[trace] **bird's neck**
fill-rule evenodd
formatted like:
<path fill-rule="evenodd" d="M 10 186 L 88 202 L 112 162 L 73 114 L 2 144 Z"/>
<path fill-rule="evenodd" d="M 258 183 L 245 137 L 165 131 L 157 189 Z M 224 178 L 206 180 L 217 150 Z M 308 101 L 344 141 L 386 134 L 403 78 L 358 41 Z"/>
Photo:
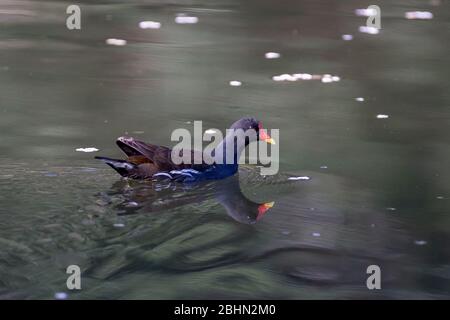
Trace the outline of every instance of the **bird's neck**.
<path fill-rule="evenodd" d="M 243 143 L 238 143 L 235 134 L 229 134 L 223 139 L 215 149 L 215 155 L 216 161 L 222 160 L 222 163 L 228 165 L 233 165 L 238 166 L 238 161 L 240 157 L 242 152 L 247 146 Z"/>

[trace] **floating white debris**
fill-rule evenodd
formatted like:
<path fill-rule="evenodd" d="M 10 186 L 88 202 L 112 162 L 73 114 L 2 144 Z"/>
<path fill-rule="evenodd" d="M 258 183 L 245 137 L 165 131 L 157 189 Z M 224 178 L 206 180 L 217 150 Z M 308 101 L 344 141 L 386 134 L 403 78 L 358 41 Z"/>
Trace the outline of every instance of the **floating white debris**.
<path fill-rule="evenodd" d="M 111 45 L 120 46 L 124 46 L 128 43 L 126 42 L 128 41 L 121 39 L 110 38 L 106 40 L 106 44 Z"/>
<path fill-rule="evenodd" d="M 342 39 L 345 41 L 351 41 L 353 39 L 353 35 L 349 34 L 344 34 L 343 36 L 342 34 Z"/>
<path fill-rule="evenodd" d="M 76 151 L 79 152 L 88 152 L 86 153 L 92 152 L 96 152 L 100 150 L 94 147 L 88 147 L 86 148 L 77 148 Z"/>
<path fill-rule="evenodd" d="M 139 205 L 137 202 L 131 201 L 132 202 L 128 202 L 126 205 L 126 207 L 135 207 Z"/>
<path fill-rule="evenodd" d="M 417 245 L 422 246 L 427 244 L 427 241 L 423 240 L 416 240 L 413 242 Z"/>
<path fill-rule="evenodd" d="M 142 29 L 160 29 L 161 25 L 161 23 L 160 22 L 152 21 L 142 21 L 139 23 L 139 27 Z"/>
<path fill-rule="evenodd" d="M 405 18 L 408 19 L 415 19 L 426 20 L 433 19 L 433 15 L 431 12 L 425 11 L 412 11 L 410 12 L 406 12 L 405 14 Z"/>
<path fill-rule="evenodd" d="M 320 233 L 316 232 L 315 232 L 311 234 L 315 237 L 319 237 L 322 235 Z"/>
<path fill-rule="evenodd" d="M 331 76 L 329 75 L 324 75 L 321 80 L 322 83 L 329 83 L 333 82 L 333 80 Z"/>
<path fill-rule="evenodd" d="M 366 100 L 362 97 L 358 97 L 354 99 L 359 102 L 363 102 Z"/>
<path fill-rule="evenodd" d="M 321 168 L 319 169 L 328 169 L 328 166 L 324 165 L 319 167 Z"/>
<path fill-rule="evenodd" d="M 306 176 L 300 176 L 296 177 L 289 177 L 288 180 L 310 180 L 310 177 Z"/>
<path fill-rule="evenodd" d="M 232 81 L 230 81 L 229 84 L 231 86 L 241 86 L 242 84 L 242 82 L 234 80 Z"/>
<path fill-rule="evenodd" d="M 442 200 L 445 198 L 442 196 L 437 196 L 436 199 Z"/>
<path fill-rule="evenodd" d="M 374 27 L 366 26 L 360 26 L 359 28 L 359 32 L 363 33 L 372 34 L 377 34 L 379 33 L 379 29 Z"/>
<path fill-rule="evenodd" d="M 265 53 L 265 58 L 268 59 L 276 59 L 280 58 L 281 54 L 280 56 L 280 53 L 274 52 L 269 52 Z"/>
<path fill-rule="evenodd" d="M 378 119 L 385 119 L 389 118 L 389 115 L 383 114 L 379 114 L 375 117 Z"/>
<path fill-rule="evenodd" d="M 276 75 L 272 77 L 272 80 L 279 82 L 280 81 L 287 81 L 308 80 L 320 80 L 324 83 L 328 83 L 340 81 L 340 77 L 339 76 L 327 74 L 323 75 L 314 75 L 307 73 L 296 73 L 294 74 L 286 74 Z"/>
<path fill-rule="evenodd" d="M 209 129 L 204 132 L 207 134 L 215 134 L 217 131 L 213 129 Z"/>
<path fill-rule="evenodd" d="M 121 223 L 116 223 L 112 225 L 115 227 L 120 228 L 125 227 L 125 224 Z"/>
<path fill-rule="evenodd" d="M 190 16 L 180 15 L 175 18 L 175 22 L 178 24 L 195 24 L 197 23 L 199 19 L 198 18 L 194 16 Z"/>
<path fill-rule="evenodd" d="M 389 207 L 385 209 L 391 211 L 396 211 L 397 209 L 393 207 Z"/>
<path fill-rule="evenodd" d="M 293 74 L 292 76 L 298 79 L 303 80 L 310 80 L 314 77 L 310 74 L 306 73 L 299 73 L 297 74 Z"/>
<path fill-rule="evenodd" d="M 358 16 L 375 16 L 377 14 L 377 10 L 371 8 L 367 8 L 365 9 L 357 9 L 355 10 L 355 14 Z"/>
<path fill-rule="evenodd" d="M 295 76 L 288 74 L 280 74 L 282 75 L 274 76 L 271 78 L 275 81 L 297 81 L 297 78 Z"/>
<path fill-rule="evenodd" d="M 68 294 L 64 292 L 56 292 L 54 296 L 55 299 L 60 300 L 64 300 L 68 298 Z"/>

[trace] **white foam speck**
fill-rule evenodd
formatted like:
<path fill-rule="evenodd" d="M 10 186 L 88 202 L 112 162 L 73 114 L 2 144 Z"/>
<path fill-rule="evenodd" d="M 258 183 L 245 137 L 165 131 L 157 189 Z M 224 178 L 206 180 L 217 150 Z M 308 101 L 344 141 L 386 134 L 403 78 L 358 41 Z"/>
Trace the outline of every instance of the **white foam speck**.
<path fill-rule="evenodd" d="M 322 83 L 329 83 L 333 82 L 333 81 L 332 77 L 328 75 L 324 75 L 321 80 Z"/>
<path fill-rule="evenodd" d="M 442 196 L 437 196 L 436 199 L 442 200 L 445 198 Z"/>
<path fill-rule="evenodd" d="M 94 147 L 89 147 L 87 148 L 77 148 L 76 151 L 79 152 L 85 152 L 87 153 L 92 152 L 96 152 L 100 150 Z"/>
<path fill-rule="evenodd" d="M 241 86 L 242 84 L 242 82 L 234 80 L 232 81 L 230 81 L 229 84 L 231 86 Z"/>
<path fill-rule="evenodd" d="M 135 207 L 139 205 L 137 202 L 132 201 L 130 202 L 129 202 L 125 205 L 128 207 Z"/>
<path fill-rule="evenodd" d="M 311 234 L 315 237 L 319 237 L 322 235 L 320 233 L 316 232 L 315 232 Z"/>
<path fill-rule="evenodd" d="M 189 16 L 181 15 L 175 18 L 175 22 L 178 24 L 196 24 L 198 21 L 199 20 L 198 17 L 193 16 Z"/>
<path fill-rule="evenodd" d="M 362 97 L 358 97 L 354 99 L 359 102 L 363 102 L 366 100 Z"/>
<path fill-rule="evenodd" d="M 265 53 L 265 58 L 268 59 L 276 59 L 280 58 L 281 54 L 280 56 L 280 53 L 274 52 L 269 52 Z"/>
<path fill-rule="evenodd" d="M 410 12 L 406 12 L 405 14 L 405 18 L 408 19 L 413 19 L 426 20 L 433 19 L 433 15 L 431 12 L 425 11 L 412 11 Z"/>
<path fill-rule="evenodd" d="M 139 23 L 139 27 L 142 29 L 160 29 L 161 25 L 161 23 L 160 22 L 152 21 L 142 21 Z"/>
<path fill-rule="evenodd" d="M 416 240 L 413 242 L 417 245 L 422 246 L 427 244 L 427 241 L 423 240 Z"/>
<path fill-rule="evenodd" d="M 298 180 L 310 180 L 310 177 L 306 176 L 298 176 L 296 177 L 289 177 L 288 180 L 295 180 L 293 181 Z"/>
<path fill-rule="evenodd" d="M 345 41 L 351 41 L 353 39 L 353 35 L 349 34 L 344 34 L 343 36 L 342 34 L 342 39 Z"/>
<path fill-rule="evenodd" d="M 120 46 L 124 46 L 128 43 L 126 42 L 128 41 L 121 39 L 110 38 L 106 40 L 106 44 L 111 45 Z"/>
<path fill-rule="evenodd" d="M 125 227 L 125 224 L 121 223 L 116 223 L 112 225 L 115 227 L 120 228 Z"/>
<path fill-rule="evenodd" d="M 340 81 L 340 77 L 335 75 L 328 74 L 320 75 L 314 75 L 307 73 L 296 73 L 292 74 L 284 74 L 276 75 L 272 77 L 272 80 L 279 82 L 280 81 L 287 81 L 308 80 L 320 80 L 324 83 L 327 83 L 336 82 Z"/>
<path fill-rule="evenodd" d="M 389 118 L 389 115 L 383 114 L 379 114 L 375 117 L 378 119 L 385 119 Z"/>
<path fill-rule="evenodd" d="M 385 209 L 391 211 L 396 211 L 397 209 L 393 207 L 389 207 Z"/>
<path fill-rule="evenodd" d="M 336 82 L 340 81 L 340 77 L 338 76 L 332 76 L 331 79 L 332 77 L 332 81 Z"/>
<path fill-rule="evenodd" d="M 379 29 L 375 28 L 376 27 L 364 26 L 360 26 L 359 28 L 359 32 L 363 33 L 372 34 L 372 35 L 377 34 L 379 33 Z"/>

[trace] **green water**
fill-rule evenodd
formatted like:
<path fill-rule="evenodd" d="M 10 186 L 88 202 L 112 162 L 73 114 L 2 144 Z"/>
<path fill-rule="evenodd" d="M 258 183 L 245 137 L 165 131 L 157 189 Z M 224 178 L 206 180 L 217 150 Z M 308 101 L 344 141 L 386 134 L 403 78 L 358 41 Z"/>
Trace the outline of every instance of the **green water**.
<path fill-rule="evenodd" d="M 370 3 L 359 1 L 181 1 L 82 1 L 82 30 L 68 30 L 65 25 L 67 1 L 1 1 L 0 7 L 0 299 L 53 299 L 56 292 L 66 292 L 69 299 L 272 298 L 280 299 L 419 298 L 450 298 L 450 141 L 449 48 L 450 13 L 448 1 L 380 1 L 382 29 L 376 36 L 357 31 L 367 18 L 355 16 L 354 9 L 367 7 Z M 203 127 L 227 128 L 233 121 L 247 115 L 258 117 L 269 128 L 280 128 L 280 173 L 263 179 L 256 167 L 241 168 L 239 179 L 191 186 L 123 182 L 111 169 L 93 159 L 95 155 L 122 157 L 114 142 L 116 137 L 126 134 L 160 145 L 173 145 L 169 136 L 175 128 L 191 129 L 193 120 L 203 120 Z M 339 82 L 323 83 L 319 80 L 274 82 L 273 76 L 287 73 L 329 74 L 341 77 Z M 82 269 L 82 289 L 71 291 L 66 288 L 66 267 L 75 263 Z M 381 266 L 382 290 L 368 290 L 366 268 L 373 264 Z M 403 13 L 418 10 L 434 12 L 431 20 L 406 20 Z M 255 205 L 272 201 L 276 203 L 255 223 Z M 197 24 L 176 24 L 173 19 L 181 12 L 198 18 Z M 161 29 L 139 29 L 140 20 L 160 21 Z M 125 46 L 106 45 L 108 37 L 128 40 Z M 265 52 L 280 52 L 280 59 L 264 59 Z M 97 153 L 75 152 L 80 147 L 97 147 Z M 229 214 L 229 203 L 239 206 L 237 217 Z M 290 181 L 291 176 L 310 176 L 310 180 Z M 342 41 L 342 34 L 353 34 L 353 41 Z M 238 88 L 228 85 L 231 80 L 243 82 Z M 376 119 L 379 114 L 389 115 L 388 119 Z"/>

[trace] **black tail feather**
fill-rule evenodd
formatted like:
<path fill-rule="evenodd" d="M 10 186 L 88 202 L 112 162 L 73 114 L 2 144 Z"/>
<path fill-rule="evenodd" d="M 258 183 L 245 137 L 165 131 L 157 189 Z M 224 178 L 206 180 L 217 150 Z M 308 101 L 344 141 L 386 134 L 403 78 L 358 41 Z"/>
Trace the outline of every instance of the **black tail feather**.
<path fill-rule="evenodd" d="M 126 161 L 127 160 L 113 159 L 105 157 L 96 156 L 95 158 L 104 162 L 118 172 L 121 176 L 126 177 L 127 177 L 133 174 L 134 170 L 136 169 L 136 165 L 133 164 Z"/>

